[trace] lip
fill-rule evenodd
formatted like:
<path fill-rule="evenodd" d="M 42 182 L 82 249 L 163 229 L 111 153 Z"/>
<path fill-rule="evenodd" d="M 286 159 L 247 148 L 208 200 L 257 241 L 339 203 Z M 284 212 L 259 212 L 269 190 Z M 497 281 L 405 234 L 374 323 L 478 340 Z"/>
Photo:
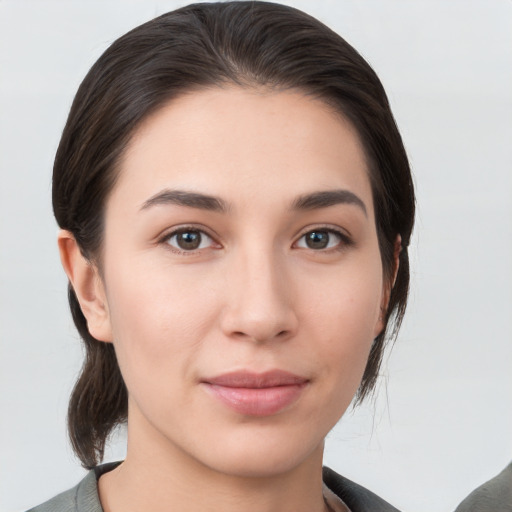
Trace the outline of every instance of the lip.
<path fill-rule="evenodd" d="M 268 416 L 276 414 L 286 409 L 298 400 L 310 380 L 283 370 L 272 370 L 262 373 L 256 373 L 248 371 L 237 371 L 202 380 L 201 383 L 214 397 L 234 411 L 240 414 L 252 416 Z"/>

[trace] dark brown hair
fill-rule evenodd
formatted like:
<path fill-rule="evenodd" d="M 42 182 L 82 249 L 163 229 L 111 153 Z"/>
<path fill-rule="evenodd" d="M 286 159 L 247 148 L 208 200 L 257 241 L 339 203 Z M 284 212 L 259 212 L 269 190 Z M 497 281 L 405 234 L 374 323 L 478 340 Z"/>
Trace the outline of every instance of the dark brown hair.
<path fill-rule="evenodd" d="M 59 226 L 73 234 L 84 256 L 99 266 L 105 204 L 116 181 L 119 160 L 137 126 L 150 114 L 177 96 L 193 89 L 234 84 L 244 87 L 265 87 L 282 90 L 297 89 L 321 99 L 352 122 L 360 137 L 367 157 L 375 207 L 375 217 L 385 278 L 391 280 L 394 270 L 394 244 L 398 234 L 402 241 L 399 269 L 385 316 L 386 328 L 374 341 L 357 397 L 359 401 L 371 393 L 378 375 L 387 329 L 391 325 L 395 334 L 405 311 L 409 281 L 408 247 L 414 219 L 414 191 L 407 157 L 384 90 L 376 74 L 354 48 L 323 24 L 299 10 L 272 3 L 239 1 L 235 2 L 194 4 L 163 15 L 130 31 L 112 44 L 92 67 L 80 86 L 71 108 L 55 159 L 53 179 L 53 208 Z M 92 467 L 102 459 L 107 438 L 114 428 L 127 419 L 127 393 L 112 344 L 101 342 L 91 336 L 74 292 L 70 285 L 69 299 L 72 316 L 86 347 L 85 361 L 69 402 L 68 427 L 73 448 L 85 467 Z"/>

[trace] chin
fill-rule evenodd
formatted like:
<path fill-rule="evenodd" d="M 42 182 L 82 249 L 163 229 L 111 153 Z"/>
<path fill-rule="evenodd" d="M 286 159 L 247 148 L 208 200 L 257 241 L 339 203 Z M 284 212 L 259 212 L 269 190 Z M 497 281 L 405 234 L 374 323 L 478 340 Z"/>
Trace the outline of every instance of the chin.
<path fill-rule="evenodd" d="M 216 467 L 210 468 L 217 472 L 231 476 L 241 478 L 255 478 L 259 479 L 266 478 L 274 478 L 291 472 L 295 469 L 300 466 L 304 459 L 300 457 L 268 457 L 262 456 L 252 457 L 251 455 L 241 458 L 224 460 L 222 462 L 216 461 Z"/>
<path fill-rule="evenodd" d="M 295 438 L 288 433 L 284 440 L 282 435 L 274 437 L 262 431 L 258 436 L 251 439 L 231 439 L 226 443 L 219 443 L 215 451 L 209 453 L 208 461 L 203 459 L 207 466 L 216 471 L 223 474 L 245 478 L 259 478 L 274 477 L 288 473 L 292 471 L 307 461 L 318 460 L 319 467 L 321 467 L 323 448 L 323 438 L 315 442 Z"/>

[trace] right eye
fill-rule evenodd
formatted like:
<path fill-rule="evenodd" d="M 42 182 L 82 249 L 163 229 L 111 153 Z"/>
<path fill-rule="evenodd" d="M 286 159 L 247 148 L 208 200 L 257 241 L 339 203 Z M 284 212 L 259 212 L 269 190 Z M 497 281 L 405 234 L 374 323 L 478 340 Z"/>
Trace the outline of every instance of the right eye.
<path fill-rule="evenodd" d="M 190 252 L 208 248 L 214 244 L 212 238 L 203 231 L 197 229 L 183 228 L 170 233 L 165 239 L 164 242 L 168 244 L 179 252 Z"/>

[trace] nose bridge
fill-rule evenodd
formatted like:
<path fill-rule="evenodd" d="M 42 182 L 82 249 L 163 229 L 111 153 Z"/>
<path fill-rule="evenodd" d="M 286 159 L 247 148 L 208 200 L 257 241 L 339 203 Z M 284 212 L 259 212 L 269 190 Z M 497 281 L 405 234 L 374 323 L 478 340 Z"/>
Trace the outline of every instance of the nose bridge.
<path fill-rule="evenodd" d="M 260 342 L 272 339 L 278 336 L 282 337 L 295 331 L 297 321 L 291 298 L 292 288 L 288 273 L 282 256 L 270 246 L 265 248 L 260 245 L 256 247 L 252 245 L 238 251 L 234 254 L 228 279 L 230 288 L 229 299 L 224 320 L 224 329 L 227 334 L 251 339 Z"/>

